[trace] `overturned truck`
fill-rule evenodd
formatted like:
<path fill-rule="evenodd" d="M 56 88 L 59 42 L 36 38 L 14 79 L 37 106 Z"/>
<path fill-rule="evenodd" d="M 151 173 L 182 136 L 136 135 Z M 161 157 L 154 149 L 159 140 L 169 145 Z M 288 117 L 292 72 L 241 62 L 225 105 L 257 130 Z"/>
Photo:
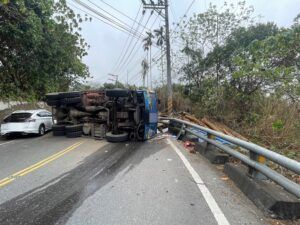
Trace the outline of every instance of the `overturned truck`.
<path fill-rule="evenodd" d="M 83 135 L 90 136 L 100 139 L 106 138 L 109 142 L 118 142 L 130 140 L 134 140 L 143 141 L 151 138 L 156 134 L 158 118 L 157 103 L 156 93 L 143 90 L 112 89 L 110 90 L 96 90 L 77 92 L 70 92 L 50 93 L 46 95 L 46 103 L 52 107 L 54 120 L 56 121 L 52 128 L 54 136 L 66 136 L 70 138 L 79 137 Z"/>

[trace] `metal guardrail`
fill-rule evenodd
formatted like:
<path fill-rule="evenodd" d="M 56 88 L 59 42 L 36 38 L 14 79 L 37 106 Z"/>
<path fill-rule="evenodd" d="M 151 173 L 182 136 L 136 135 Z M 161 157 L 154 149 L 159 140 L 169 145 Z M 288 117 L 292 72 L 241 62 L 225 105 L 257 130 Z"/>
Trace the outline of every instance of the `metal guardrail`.
<path fill-rule="evenodd" d="M 281 186 L 291 193 L 295 195 L 300 199 L 300 185 L 290 180 L 269 167 L 265 163 L 265 158 L 266 158 L 296 173 L 296 174 L 300 174 L 300 163 L 275 152 L 257 145 L 253 143 L 249 142 L 233 137 L 224 134 L 183 120 L 171 118 L 167 118 L 161 117 L 160 120 L 170 120 L 170 123 L 174 122 L 181 125 L 180 130 L 178 136 L 187 132 L 192 134 L 212 145 L 213 145 L 227 153 L 232 156 L 240 160 L 248 166 L 250 175 L 255 179 L 261 179 L 266 176 L 267 177 Z M 218 137 L 231 143 L 235 145 L 243 148 L 249 151 L 249 156 L 243 154 L 227 145 L 213 139 L 213 137 Z M 204 134 L 194 131 L 197 130 L 206 132 L 209 135 L 205 136 Z"/>

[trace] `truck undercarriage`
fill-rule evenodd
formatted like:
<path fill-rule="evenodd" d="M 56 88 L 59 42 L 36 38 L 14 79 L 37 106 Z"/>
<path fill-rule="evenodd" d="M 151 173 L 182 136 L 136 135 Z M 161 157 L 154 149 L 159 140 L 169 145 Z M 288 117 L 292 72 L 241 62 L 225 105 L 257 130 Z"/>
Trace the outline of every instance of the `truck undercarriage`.
<path fill-rule="evenodd" d="M 46 103 L 53 108 L 53 115 L 57 122 L 53 127 L 53 135 L 58 136 L 66 135 L 68 137 L 78 137 L 83 134 L 102 139 L 106 137 L 107 141 L 114 142 L 125 141 L 129 139 L 142 141 L 153 137 L 156 133 L 158 117 L 157 110 L 157 99 L 155 93 L 142 90 L 110 89 L 112 90 L 95 90 L 79 92 L 73 92 L 51 93 L 46 95 Z"/>

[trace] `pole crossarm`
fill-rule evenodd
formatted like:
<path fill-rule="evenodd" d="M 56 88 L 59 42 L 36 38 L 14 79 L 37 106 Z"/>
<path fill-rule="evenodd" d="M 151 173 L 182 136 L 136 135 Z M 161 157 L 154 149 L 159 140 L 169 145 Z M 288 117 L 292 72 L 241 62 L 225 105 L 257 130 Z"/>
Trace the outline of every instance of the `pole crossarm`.
<path fill-rule="evenodd" d="M 156 5 L 146 4 L 148 5 L 144 5 L 144 9 L 159 9 L 164 10 L 165 8 L 165 6 L 163 5 Z"/>

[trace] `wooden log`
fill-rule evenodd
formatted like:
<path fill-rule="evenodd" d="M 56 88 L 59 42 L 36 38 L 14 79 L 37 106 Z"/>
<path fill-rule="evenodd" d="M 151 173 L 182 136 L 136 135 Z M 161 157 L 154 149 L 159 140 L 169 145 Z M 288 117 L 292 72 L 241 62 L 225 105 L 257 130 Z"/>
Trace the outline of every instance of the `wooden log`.
<path fill-rule="evenodd" d="M 190 114 L 184 112 L 184 114 L 183 112 L 184 118 L 185 118 L 192 122 L 202 126 L 207 127 L 205 124 L 194 116 Z"/>
<path fill-rule="evenodd" d="M 210 128 L 216 131 L 218 131 L 222 132 L 222 130 L 216 125 L 210 121 L 206 118 L 204 117 L 201 121 L 205 124 Z"/>

